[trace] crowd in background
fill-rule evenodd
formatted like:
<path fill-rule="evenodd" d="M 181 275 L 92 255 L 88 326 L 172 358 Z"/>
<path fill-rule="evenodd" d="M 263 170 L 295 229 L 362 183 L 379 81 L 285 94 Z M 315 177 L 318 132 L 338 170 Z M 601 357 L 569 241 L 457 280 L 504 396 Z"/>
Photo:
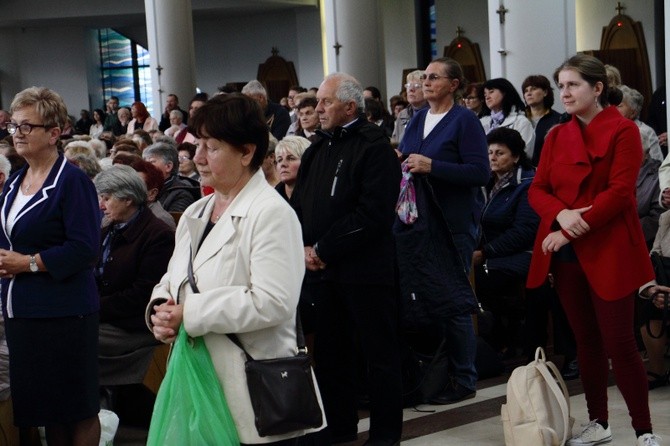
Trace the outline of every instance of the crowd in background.
<path fill-rule="evenodd" d="M 617 70 L 587 56 L 574 56 L 556 70 L 553 80 L 566 112 L 556 112 L 553 82 L 542 75 L 530 74 L 518 89 L 504 77 L 469 84 L 457 62 L 445 57 L 407 75 L 403 91 L 385 102 L 376 86 L 362 87 L 351 75 L 332 74 L 315 90 L 293 85 L 279 104 L 271 101 L 262 83 L 252 80 L 238 93 L 222 87 L 213 97 L 198 92 L 183 111 L 175 94 L 170 94 L 159 117 L 152 117 L 141 101 L 123 107 L 113 95 L 103 109 L 83 110 L 75 121 L 56 92 L 34 87 L 18 94 L 10 111 L 0 110 L 0 181 L 3 185 L 0 248 L 0 270 L 16 421 L 19 426 L 47 425 L 47 439 L 54 444 L 88 444 L 100 432 L 96 419 L 101 387 L 113 407 L 120 386 L 141 385 L 156 345 L 175 341 L 181 323 L 189 334 L 204 335 L 244 444 L 261 442 L 248 418 L 248 396 L 239 393 L 240 371 L 223 366 L 235 352 L 224 333 L 236 333 L 262 357 L 290 351 L 297 307 L 310 345 L 328 427 L 319 433 L 304 431 L 275 439 L 275 445 L 294 444 L 300 436 L 322 445 L 356 439 L 357 407 L 365 397 L 372 413 L 369 445 L 398 445 L 402 422 L 403 322 L 394 316 L 406 310 L 404 295 L 443 296 L 445 307 L 434 308 L 433 328 L 449 361 L 444 386 L 425 401 L 442 406 L 475 397 L 479 372 L 475 367 L 478 339 L 490 345 L 499 360 L 531 357 L 553 337 L 554 352 L 565 356 L 561 372 L 567 380 L 582 377 L 591 421 L 568 444 L 574 446 L 611 438 L 605 398 L 609 358 L 630 411 L 636 436 L 654 446 L 646 392 L 669 383 L 664 361 L 668 339 L 651 336 L 661 330 L 663 301 L 670 289 L 654 276 L 648 253 L 669 253 L 670 168 L 662 88 L 643 111 L 644 96 L 622 83 Z M 52 338 L 50 355 L 37 361 L 58 363 L 76 337 L 97 340 L 81 347 L 69 364 L 57 369 L 35 367 L 29 348 L 36 332 Z M 415 182 L 419 219 L 430 217 L 425 232 L 396 212 L 402 177 Z M 33 295 L 67 296 L 70 276 L 87 290 L 73 306 L 35 300 L 23 305 L 15 297 Z M 31 406 L 43 393 L 57 387 L 80 396 L 63 409 L 57 395 L 37 411 Z M 493 315 L 491 323 L 476 330 L 471 317 L 479 303 Z M 200 268 L 198 291 L 182 288 L 190 267 Z M 81 379 L 66 378 L 74 367 L 101 372 Z M 231 242 L 226 224 L 235 228 L 235 254 L 217 251 Z M 53 199 L 38 200 L 37 191 L 55 189 Z M 45 230 L 40 234 L 22 227 L 21 219 Z M 79 185 L 76 204 L 66 180 Z M 61 330 L 75 330 L 70 338 L 58 339 Z M 645 350 L 649 360 L 645 371 L 639 351 Z"/>

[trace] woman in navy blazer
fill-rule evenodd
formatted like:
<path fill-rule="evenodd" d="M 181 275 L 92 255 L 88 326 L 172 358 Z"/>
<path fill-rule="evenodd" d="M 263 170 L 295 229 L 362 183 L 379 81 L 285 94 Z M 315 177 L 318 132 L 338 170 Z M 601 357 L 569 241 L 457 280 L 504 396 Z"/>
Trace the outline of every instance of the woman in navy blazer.
<path fill-rule="evenodd" d="M 93 184 L 83 172 L 69 162 L 57 151 L 57 142 L 67 118 L 67 111 L 61 96 L 45 88 L 32 87 L 17 94 L 11 105 L 12 120 L 8 127 L 18 154 L 26 158 L 27 164 L 7 181 L 0 202 L 0 272 L 3 308 L 10 359 L 10 378 L 15 424 L 20 427 L 45 426 L 48 444 L 97 445 L 100 434 L 97 360 L 98 314 L 99 305 L 93 271 L 98 252 L 100 232 L 100 220 L 96 193 Z"/>

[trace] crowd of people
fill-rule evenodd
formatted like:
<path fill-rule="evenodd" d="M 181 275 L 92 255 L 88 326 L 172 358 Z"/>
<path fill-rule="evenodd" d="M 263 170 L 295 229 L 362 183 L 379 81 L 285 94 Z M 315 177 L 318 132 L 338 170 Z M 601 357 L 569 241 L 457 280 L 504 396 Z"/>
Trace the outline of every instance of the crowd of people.
<path fill-rule="evenodd" d="M 62 98 L 51 89 L 31 87 L 16 95 L 9 111 L 0 110 L 0 180 L 4 185 L 0 203 L 0 279 L 14 421 L 18 427 L 45 426 L 48 444 L 97 445 L 101 396 L 143 381 L 156 345 L 174 343 L 180 330 L 204 339 L 242 444 L 336 444 L 357 439 L 358 408 L 363 397 L 370 412 L 369 446 L 397 446 L 402 434 L 404 313 L 430 301 L 440 303 L 426 314 L 426 330 L 440 339 L 447 359 L 443 386 L 425 399 L 428 404 L 449 405 L 476 396 L 478 336 L 502 358 L 532 357 L 537 346 L 547 346 L 549 314 L 553 317 L 555 351 L 563 354 L 565 379 L 582 377 L 590 420 L 566 444 L 574 446 L 611 442 L 607 403 L 609 360 L 630 414 L 638 445 L 660 445 L 660 438 L 652 433 L 648 390 L 669 384 L 663 358 L 667 339 L 658 338 L 670 289 L 651 264 L 650 251 L 661 257 L 669 250 L 670 167 L 665 130 L 640 121 L 644 99 L 638 91 L 608 79 L 608 68 L 593 56 L 575 55 L 558 66 L 553 80 L 566 113 L 555 112 L 553 85 L 544 75 L 529 75 L 518 90 L 504 77 L 469 85 L 458 62 L 443 57 L 407 75 L 404 91 L 386 106 L 379 90 L 343 73 L 329 74 L 315 91 L 292 85 L 282 106 L 271 101 L 262 83 L 252 79 L 240 92 L 197 93 L 183 111 L 175 94 L 169 95 L 160 119 L 152 117 L 141 101 L 122 108 L 115 96 L 73 124 Z M 227 336 L 233 333 L 255 360 L 288 356 L 295 352 L 297 314 L 309 343 L 324 425 L 268 437 L 258 434 L 244 370 L 245 354 Z M 400 181 L 416 185 L 414 219 L 400 211 Z M 479 303 L 494 316 L 488 331 L 477 331 L 472 318 Z M 635 337 L 638 330 L 650 361 L 646 371 Z M 69 121 L 75 135 L 63 135 Z"/>

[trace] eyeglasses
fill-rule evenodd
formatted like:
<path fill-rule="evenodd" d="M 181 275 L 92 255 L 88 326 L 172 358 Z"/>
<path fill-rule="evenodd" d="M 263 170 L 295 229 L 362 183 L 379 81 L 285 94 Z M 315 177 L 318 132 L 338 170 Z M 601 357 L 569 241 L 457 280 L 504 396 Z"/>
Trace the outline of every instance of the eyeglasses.
<path fill-rule="evenodd" d="M 413 89 L 420 89 L 422 86 L 422 84 L 418 83 L 406 83 L 404 86 L 406 90 Z"/>
<path fill-rule="evenodd" d="M 476 96 L 469 96 L 464 98 L 467 101 L 476 100 L 480 99 Z"/>
<path fill-rule="evenodd" d="M 178 156 L 178 160 L 181 162 L 182 161 L 186 161 L 191 159 L 187 156 Z"/>
<path fill-rule="evenodd" d="M 433 74 L 426 75 L 424 74 L 420 76 L 420 80 L 423 81 L 429 80 L 432 82 L 442 78 L 447 79 L 452 79 L 448 76 L 444 76 L 432 73 Z"/>
<path fill-rule="evenodd" d="M 33 128 L 52 128 L 56 126 L 38 125 L 26 123 L 20 125 L 12 122 L 6 122 L 6 129 L 10 135 L 16 135 L 17 131 L 24 135 L 28 135 L 32 132 Z"/>

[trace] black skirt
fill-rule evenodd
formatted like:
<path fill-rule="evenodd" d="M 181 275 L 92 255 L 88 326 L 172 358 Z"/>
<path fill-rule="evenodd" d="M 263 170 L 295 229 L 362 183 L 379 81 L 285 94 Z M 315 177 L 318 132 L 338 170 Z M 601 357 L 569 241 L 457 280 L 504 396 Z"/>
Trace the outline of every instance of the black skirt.
<path fill-rule="evenodd" d="M 97 361 L 99 316 L 97 312 L 89 315 L 58 318 L 33 318 L 23 319 L 6 318 L 5 322 L 10 362 L 10 384 L 14 414 L 14 424 L 20 427 L 41 426 L 76 422 L 96 416 L 99 410 L 98 367 Z"/>

